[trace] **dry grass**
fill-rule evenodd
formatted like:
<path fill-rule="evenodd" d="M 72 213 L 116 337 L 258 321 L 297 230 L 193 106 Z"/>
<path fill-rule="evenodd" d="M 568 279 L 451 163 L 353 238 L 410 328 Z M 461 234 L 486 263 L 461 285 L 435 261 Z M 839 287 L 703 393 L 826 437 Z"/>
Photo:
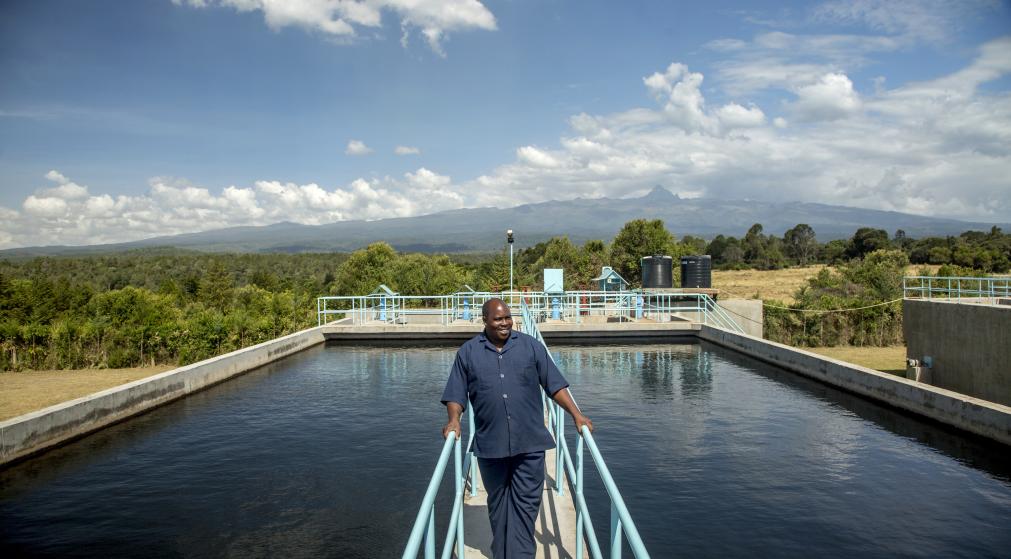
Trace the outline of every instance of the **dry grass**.
<path fill-rule="evenodd" d="M 788 303 L 794 302 L 793 295 L 799 288 L 807 285 L 807 279 L 816 275 L 825 265 L 809 266 L 766 271 L 752 270 L 713 270 L 713 287 L 720 290 L 720 296 L 726 298 L 748 298 L 775 299 Z"/>
<path fill-rule="evenodd" d="M 725 298 L 776 299 L 789 304 L 795 302 L 793 296 L 798 289 L 807 285 L 807 280 L 820 272 L 826 265 L 813 265 L 813 266 L 789 268 L 778 270 L 713 270 L 713 287 L 720 290 L 720 295 Z M 905 275 L 918 275 L 925 267 L 935 274 L 939 266 L 934 265 L 910 265 L 905 270 Z"/>
<path fill-rule="evenodd" d="M 4 420 L 150 376 L 174 368 L 168 365 L 120 369 L 50 370 L 40 371 L 6 372 L 0 373 L 0 421 Z"/>
<path fill-rule="evenodd" d="M 835 359 L 859 365 L 880 371 L 905 376 L 906 346 L 874 347 L 858 347 L 842 346 L 840 347 L 826 347 L 804 348 L 806 350 Z"/>

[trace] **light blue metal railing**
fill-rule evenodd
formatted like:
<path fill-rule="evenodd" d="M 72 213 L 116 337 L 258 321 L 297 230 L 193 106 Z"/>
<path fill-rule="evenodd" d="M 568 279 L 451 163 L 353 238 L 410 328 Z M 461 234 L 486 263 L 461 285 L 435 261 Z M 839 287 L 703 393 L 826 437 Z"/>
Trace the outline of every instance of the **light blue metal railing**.
<path fill-rule="evenodd" d="M 493 297 L 501 298 L 512 306 L 522 299 L 528 306 L 529 313 L 537 319 L 579 323 L 599 317 L 615 317 L 621 320 L 664 322 L 679 320 L 689 320 L 742 333 L 744 329 L 706 293 L 658 292 L 644 290 L 615 292 L 597 291 L 570 291 L 554 293 L 536 292 L 465 292 L 435 296 L 376 295 L 360 296 L 330 296 L 317 298 L 318 325 L 322 325 L 337 317 L 350 318 L 353 324 L 360 325 L 370 323 L 405 324 L 410 321 L 431 322 L 447 325 L 460 322 L 476 322 L 480 320 L 480 306 Z"/>
<path fill-rule="evenodd" d="M 555 480 L 555 490 L 558 495 L 563 495 L 563 468 L 573 494 L 572 498 L 577 514 L 575 559 L 582 559 L 584 555 L 584 537 L 593 559 L 602 559 L 602 554 L 583 493 L 584 483 L 584 445 L 590 449 L 590 453 L 611 502 L 609 547 L 611 559 L 621 558 L 622 546 L 622 534 L 624 533 L 634 556 L 638 559 L 649 557 L 641 538 L 621 495 L 597 446 L 589 429 L 584 424 L 577 442 L 576 459 L 574 464 L 564 434 L 564 409 L 545 394 L 547 404 L 549 429 L 553 432 L 556 441 Z M 534 337 L 547 347 L 537 325 L 536 320 L 525 300 L 521 300 L 522 323 L 521 328 L 523 332 Z"/>
<path fill-rule="evenodd" d="M 473 454 L 474 424 L 472 407 L 468 403 L 468 415 L 469 435 L 466 454 L 461 460 L 461 434 L 451 432 L 445 441 L 434 471 L 428 485 L 402 557 L 406 559 L 416 559 L 423 543 L 425 559 L 435 559 L 436 540 L 435 527 L 435 500 L 450 458 L 451 450 L 454 463 L 454 498 L 441 558 L 448 559 L 456 552 L 456 557 L 464 557 L 464 527 L 463 504 L 465 488 L 469 482 L 472 495 L 476 495 L 476 461 Z"/>
<path fill-rule="evenodd" d="M 1011 277 L 944 277 L 922 276 L 905 276 L 903 280 L 903 298 L 920 299 L 934 299 L 950 301 L 997 304 L 999 299 L 1011 298 Z"/>

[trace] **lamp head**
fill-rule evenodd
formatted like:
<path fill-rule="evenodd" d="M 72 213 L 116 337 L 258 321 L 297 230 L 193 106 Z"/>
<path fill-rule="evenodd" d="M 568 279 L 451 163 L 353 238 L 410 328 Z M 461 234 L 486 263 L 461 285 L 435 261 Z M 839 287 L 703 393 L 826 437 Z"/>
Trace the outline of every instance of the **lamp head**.
<path fill-rule="evenodd" d="M 513 231 L 512 229 L 508 229 L 506 233 L 507 233 L 507 242 L 510 243 L 510 244 L 514 242 Z"/>

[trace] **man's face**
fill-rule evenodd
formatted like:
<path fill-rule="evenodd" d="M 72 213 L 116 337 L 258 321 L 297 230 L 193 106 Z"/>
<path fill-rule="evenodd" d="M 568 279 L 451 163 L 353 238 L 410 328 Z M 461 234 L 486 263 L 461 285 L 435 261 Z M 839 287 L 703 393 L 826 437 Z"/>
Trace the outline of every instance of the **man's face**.
<path fill-rule="evenodd" d="M 491 305 L 484 319 L 486 334 L 492 341 L 499 343 L 504 343 L 508 338 L 512 330 L 513 322 L 510 309 L 505 305 L 501 303 Z"/>

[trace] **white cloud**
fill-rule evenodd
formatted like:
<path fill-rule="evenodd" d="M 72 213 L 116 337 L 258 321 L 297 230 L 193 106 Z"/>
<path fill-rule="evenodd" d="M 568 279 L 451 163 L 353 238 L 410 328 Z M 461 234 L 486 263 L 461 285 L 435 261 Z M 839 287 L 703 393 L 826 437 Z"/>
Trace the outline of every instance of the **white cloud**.
<path fill-rule="evenodd" d="M 355 156 L 368 155 L 374 151 L 365 144 L 365 143 L 359 140 L 353 139 L 349 141 L 345 150 L 345 154 Z"/>
<path fill-rule="evenodd" d="M 256 181 L 251 187 L 229 186 L 217 193 L 182 180 L 164 177 L 150 179 L 147 194 L 136 196 L 112 196 L 108 194 L 66 199 L 37 193 L 26 198 L 20 211 L 0 207 L 0 247 L 121 242 L 163 235 L 180 234 L 240 225 L 265 225 L 282 221 L 318 224 L 350 219 L 376 219 L 423 214 L 462 207 L 464 199 L 461 189 L 448 177 L 423 168 L 399 178 L 357 179 L 346 186 L 328 189 L 315 183 L 303 184 L 270 180 Z M 46 175 L 55 179 L 57 171 Z"/>
<path fill-rule="evenodd" d="M 517 156 L 520 161 L 535 167 L 546 168 L 554 168 L 560 165 L 559 161 L 552 155 L 533 146 L 525 146 L 517 149 Z"/>
<path fill-rule="evenodd" d="M 404 156 L 409 155 L 418 155 L 421 153 L 419 148 L 411 146 L 405 146 L 397 145 L 394 151 L 396 155 Z"/>
<path fill-rule="evenodd" d="M 642 79 L 647 91 L 658 101 L 657 109 L 637 109 L 606 115 L 577 114 L 570 119 L 570 132 L 562 138 L 558 149 L 524 147 L 517 151 L 516 160 L 479 177 L 472 184 L 483 205 L 508 205 L 554 198 L 635 195 L 659 184 L 675 191 L 734 199 L 799 200 L 983 220 L 1011 221 L 1011 204 L 1006 177 L 1011 175 L 1011 93 L 981 93 L 980 84 L 1011 73 L 1011 40 L 1005 38 L 983 45 L 976 60 L 961 70 L 935 80 L 888 89 L 881 79 L 876 92 L 861 97 L 845 73 L 829 72 L 806 76 L 795 84 L 785 79 L 778 91 L 797 96 L 786 108 L 803 124 L 795 127 L 783 116 L 768 117 L 758 104 L 731 102 L 711 111 L 700 88 L 704 76 L 677 62 Z"/>
<path fill-rule="evenodd" d="M 835 120 L 849 116 L 860 110 L 861 104 L 859 96 L 853 87 L 852 81 L 844 74 L 831 73 L 823 76 L 815 83 L 796 88 L 797 100 L 793 103 L 792 107 L 797 116 L 803 120 Z"/>
<path fill-rule="evenodd" d="M 404 35 L 402 42 L 405 46 L 411 29 L 418 29 L 432 50 L 441 56 L 445 56 L 442 44 L 449 32 L 478 29 L 485 30 L 497 30 L 495 16 L 479 0 L 225 0 L 172 0 L 176 5 L 187 4 L 196 8 L 205 8 L 215 5 L 232 8 L 240 12 L 258 11 L 263 13 L 265 22 L 273 30 L 294 26 L 344 39 L 355 37 L 357 27 L 378 28 L 382 26 L 382 12 L 387 11 L 398 17 Z"/>
<path fill-rule="evenodd" d="M 30 195 L 23 203 L 23 208 L 28 214 L 45 219 L 56 219 L 64 217 L 67 215 L 69 208 L 67 201 L 61 198 L 51 197 L 38 197 L 34 195 Z"/>
<path fill-rule="evenodd" d="M 944 42 L 967 22 L 999 7 L 999 3 L 992 0 L 961 0 L 954 2 L 943 0 L 846 0 L 827 2 L 815 7 L 812 14 L 817 21 L 851 25 L 865 25 L 875 30 L 892 34 L 911 41 Z"/>
<path fill-rule="evenodd" d="M 729 129 L 755 127 L 765 124 L 765 114 L 760 108 L 753 106 L 747 108 L 735 103 L 730 103 L 717 110 L 716 114 L 723 127 Z"/>
<path fill-rule="evenodd" d="M 685 64 L 677 63 L 672 63 L 663 74 L 658 72 L 642 79 L 645 84 L 659 102 L 664 103 L 664 110 L 672 120 L 687 132 L 710 130 L 714 127 L 715 121 L 704 111 L 704 100 L 700 88 L 703 81 L 703 74 L 695 72 L 690 72 Z"/>

